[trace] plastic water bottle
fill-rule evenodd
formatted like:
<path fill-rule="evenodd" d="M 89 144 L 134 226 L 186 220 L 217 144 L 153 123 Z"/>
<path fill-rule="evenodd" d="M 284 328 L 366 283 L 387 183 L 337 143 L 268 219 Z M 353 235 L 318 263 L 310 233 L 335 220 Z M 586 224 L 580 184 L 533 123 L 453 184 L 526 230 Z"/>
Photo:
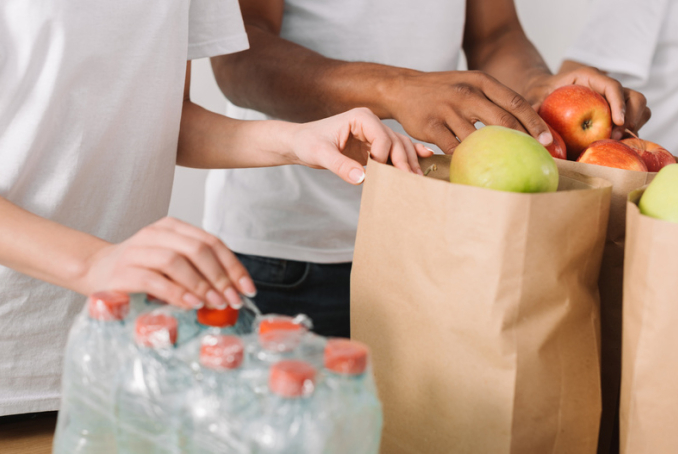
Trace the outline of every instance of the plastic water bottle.
<path fill-rule="evenodd" d="M 120 376 L 116 393 L 116 415 L 118 422 L 117 441 L 119 454 L 171 454 L 188 452 L 188 435 L 191 427 L 185 427 L 178 415 L 185 411 L 186 395 L 192 384 L 192 375 L 187 365 L 175 357 L 174 349 L 177 339 L 178 322 L 175 318 L 163 312 L 155 311 L 138 316 L 136 321 L 134 334 L 136 347 L 133 356 Z"/>
<path fill-rule="evenodd" d="M 217 336 L 220 335 L 236 335 L 241 334 L 238 329 L 239 311 L 229 306 L 223 309 L 211 309 L 204 307 L 197 310 L 197 323 L 199 334 L 180 347 L 177 353 L 178 357 L 190 365 L 194 371 L 200 371 L 199 356 L 200 358 L 201 344 L 204 336 L 209 335 Z"/>
<path fill-rule="evenodd" d="M 115 439 L 115 422 L 113 416 L 113 397 L 116 376 L 122 366 L 126 351 L 124 322 L 129 310 L 129 298 L 126 294 L 115 292 L 100 292 L 89 297 L 85 311 L 76 321 L 69 334 L 64 364 L 64 373 L 62 379 L 62 401 L 59 413 L 53 448 L 54 454 L 117 454 Z"/>
<path fill-rule="evenodd" d="M 142 313 L 153 311 L 158 311 L 163 312 L 175 318 L 178 322 L 177 341 L 177 345 L 182 345 L 196 338 L 200 331 L 200 326 L 197 320 L 197 315 L 196 310 L 189 310 L 170 305 L 156 297 L 147 293 L 144 300 L 145 306 Z"/>
<path fill-rule="evenodd" d="M 246 427 L 250 442 L 250 452 L 254 454 L 317 454 L 325 452 L 330 434 L 330 425 L 327 418 L 321 416 L 323 410 L 313 399 L 316 375 L 316 369 L 308 363 L 300 360 L 283 360 L 273 365 L 270 370 L 269 381 L 269 392 L 262 400 L 256 415 Z"/>
<path fill-rule="evenodd" d="M 186 425 L 192 428 L 190 452 L 194 454 L 213 454 L 217 453 L 242 454 L 249 454 L 243 423 L 255 408 L 255 396 L 248 385 L 242 381 L 241 365 L 244 357 L 244 346 L 242 340 L 234 336 L 218 334 L 208 334 L 202 338 L 199 359 L 201 367 L 201 373 L 189 397 L 191 407 L 188 413 L 190 420 Z"/>
<path fill-rule="evenodd" d="M 332 339 L 327 342 L 325 350 L 325 379 L 317 393 L 318 404 L 325 407 L 328 414 L 331 415 L 333 428 L 332 435 L 326 454 L 377 454 L 379 450 L 383 418 L 381 406 L 368 365 L 369 354 L 368 349 L 364 344 L 346 339 Z"/>
<path fill-rule="evenodd" d="M 312 326 L 310 319 L 304 315 L 294 317 L 273 314 L 260 317 L 254 324 L 254 329 L 256 334 L 255 339 L 249 339 L 249 350 L 253 366 L 268 367 L 273 364 L 284 359 L 302 359 L 303 355 L 301 350 Z M 320 349 L 321 358 L 324 350 Z"/>

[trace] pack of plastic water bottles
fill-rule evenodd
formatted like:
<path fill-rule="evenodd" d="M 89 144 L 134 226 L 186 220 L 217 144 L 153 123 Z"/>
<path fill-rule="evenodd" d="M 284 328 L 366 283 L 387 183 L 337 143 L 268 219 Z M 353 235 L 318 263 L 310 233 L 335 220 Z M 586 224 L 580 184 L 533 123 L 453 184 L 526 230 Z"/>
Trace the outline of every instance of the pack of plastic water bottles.
<path fill-rule="evenodd" d="M 311 333 L 311 321 L 305 316 L 261 315 L 251 303 L 240 309 L 184 311 L 141 296 L 130 299 L 125 293 L 103 292 L 92 296 L 70 332 L 65 358 L 61 404 L 54 444 L 54 454 L 255 453 L 288 454 L 377 454 L 381 435 L 382 413 L 371 373 L 367 348 L 360 343 L 344 339 L 327 339 Z"/>

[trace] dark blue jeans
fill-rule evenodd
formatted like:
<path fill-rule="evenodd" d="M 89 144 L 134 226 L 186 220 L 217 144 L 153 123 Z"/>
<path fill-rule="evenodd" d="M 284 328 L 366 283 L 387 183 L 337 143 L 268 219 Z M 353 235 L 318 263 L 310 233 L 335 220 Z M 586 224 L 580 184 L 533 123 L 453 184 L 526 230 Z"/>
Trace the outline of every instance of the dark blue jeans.
<path fill-rule="evenodd" d="M 263 313 L 274 313 L 294 316 L 300 313 L 308 315 L 313 322 L 313 331 L 323 336 L 342 337 L 350 337 L 350 281 L 351 263 L 321 264 L 280 259 L 241 254 L 236 254 L 250 274 L 257 288 L 257 295 L 253 300 Z"/>

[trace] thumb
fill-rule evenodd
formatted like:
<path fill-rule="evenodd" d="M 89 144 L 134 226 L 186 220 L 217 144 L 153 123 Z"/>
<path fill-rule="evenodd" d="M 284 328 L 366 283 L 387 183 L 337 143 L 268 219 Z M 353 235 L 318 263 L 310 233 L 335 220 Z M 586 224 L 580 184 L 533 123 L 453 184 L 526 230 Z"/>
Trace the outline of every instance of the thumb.
<path fill-rule="evenodd" d="M 356 185 L 361 184 L 365 178 L 365 172 L 363 166 L 356 161 L 342 154 L 338 149 L 326 144 L 324 144 L 321 148 L 317 150 L 317 161 L 320 166 L 334 173 L 347 182 Z"/>

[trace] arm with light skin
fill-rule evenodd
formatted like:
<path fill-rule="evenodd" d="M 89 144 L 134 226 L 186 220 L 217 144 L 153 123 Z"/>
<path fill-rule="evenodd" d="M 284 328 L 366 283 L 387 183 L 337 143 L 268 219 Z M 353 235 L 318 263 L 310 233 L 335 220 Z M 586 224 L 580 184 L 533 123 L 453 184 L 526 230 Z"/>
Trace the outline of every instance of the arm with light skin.
<path fill-rule="evenodd" d="M 216 237 L 196 227 L 172 218 L 165 218 L 141 230 L 125 241 L 114 244 L 33 214 L 0 197 L 0 264 L 36 278 L 67 288 L 85 295 L 104 290 L 116 290 L 131 293 L 149 293 L 171 304 L 186 308 L 240 306 L 239 293 L 252 296 L 257 291 L 246 270 L 231 251 Z M 197 167 L 250 167 L 292 164 L 300 164 L 333 170 L 343 178 L 356 184 L 362 181 L 364 173 L 361 163 L 366 160 L 368 151 L 374 159 L 383 162 L 391 159 L 396 166 L 409 172 L 416 163 L 416 153 L 425 156 L 432 154 L 421 145 L 415 146 L 406 138 L 398 137 L 366 109 L 358 109 L 324 120 L 303 125 L 280 122 L 242 122 L 209 112 L 190 102 L 190 64 L 188 62 L 177 159 L 180 164 Z"/>
<path fill-rule="evenodd" d="M 349 62 L 331 59 L 279 37 L 283 16 L 284 0 L 239 0 L 250 42 L 250 50 L 235 54 L 212 58 L 212 65 L 221 91 L 236 105 L 261 111 L 278 118 L 297 121 L 313 120 L 359 106 L 368 107 L 381 118 L 397 119 L 409 134 L 416 139 L 437 144 L 445 153 L 451 153 L 461 140 L 475 130 L 474 123 L 496 124 L 526 131 L 547 145 L 552 139 L 546 125 L 530 106 L 538 104 L 558 86 L 573 83 L 585 84 L 606 95 L 618 122 L 625 106 L 619 83 L 588 67 L 553 77 L 534 47 L 525 36 L 511 0 L 475 0 L 467 2 L 466 28 L 464 46 L 472 71 L 454 71 L 427 73 L 404 68 L 361 62 Z M 626 108 L 630 111 L 636 108 L 631 102 Z M 631 91 L 633 97 L 643 96 Z"/>
<path fill-rule="evenodd" d="M 349 183 L 359 184 L 365 176 L 362 165 L 366 164 L 368 154 L 377 162 L 386 162 L 390 159 L 395 166 L 404 170 L 422 174 L 417 156 L 429 156 L 432 152 L 420 144 L 415 145 L 406 137 L 396 133 L 383 125 L 374 114 L 364 108 L 358 108 L 321 120 L 302 124 L 271 120 L 267 121 L 241 121 L 211 112 L 190 101 L 190 62 L 187 68 L 177 163 L 182 166 L 204 168 L 236 168 L 299 164 L 315 168 L 324 168 L 332 171 Z"/>

